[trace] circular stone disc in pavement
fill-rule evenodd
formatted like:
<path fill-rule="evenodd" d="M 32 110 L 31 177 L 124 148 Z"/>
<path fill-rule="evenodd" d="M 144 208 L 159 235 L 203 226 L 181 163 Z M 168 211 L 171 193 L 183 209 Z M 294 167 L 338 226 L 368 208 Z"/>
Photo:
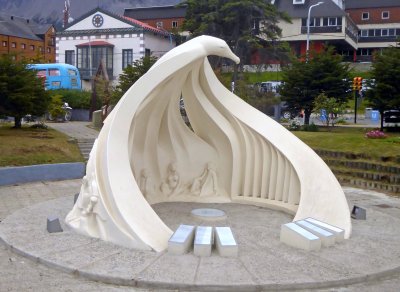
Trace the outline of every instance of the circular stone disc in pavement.
<path fill-rule="evenodd" d="M 193 209 L 191 212 L 191 214 L 195 217 L 206 220 L 211 220 L 226 219 L 226 213 L 223 211 L 218 209 L 204 208 L 201 208 L 197 209 Z"/>

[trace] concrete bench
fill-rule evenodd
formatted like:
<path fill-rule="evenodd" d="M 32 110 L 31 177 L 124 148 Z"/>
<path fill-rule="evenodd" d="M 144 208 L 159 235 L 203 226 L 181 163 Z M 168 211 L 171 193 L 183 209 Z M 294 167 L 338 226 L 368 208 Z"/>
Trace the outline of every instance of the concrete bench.
<path fill-rule="evenodd" d="M 329 224 L 310 217 L 308 218 L 306 218 L 305 221 L 309 222 L 332 233 L 335 235 L 335 240 L 336 242 L 340 242 L 344 240 L 344 230 L 335 226 Z"/>
<path fill-rule="evenodd" d="M 219 253 L 221 256 L 230 257 L 237 257 L 238 251 L 238 246 L 234 238 L 230 227 L 215 227 L 215 238 L 216 248 Z"/>
<path fill-rule="evenodd" d="M 335 241 L 335 235 L 332 233 L 313 224 L 309 222 L 304 220 L 299 220 L 301 221 L 294 222 L 298 225 L 317 236 L 321 239 L 321 242 L 322 246 L 330 246 L 334 245 Z"/>
<path fill-rule="evenodd" d="M 198 226 L 196 229 L 195 237 L 194 242 L 194 254 L 197 256 L 210 256 L 213 243 L 213 228 L 208 226 Z"/>
<path fill-rule="evenodd" d="M 191 248 L 193 244 L 194 233 L 195 227 L 190 225 L 180 225 L 178 228 L 171 237 L 168 242 L 168 252 L 172 254 L 179 255 L 181 255 L 188 252 Z"/>
<path fill-rule="evenodd" d="M 280 241 L 290 246 L 310 251 L 311 250 L 319 250 L 321 247 L 321 242 L 320 238 L 296 224 L 292 222 L 290 223 L 284 224 L 281 226 Z"/>

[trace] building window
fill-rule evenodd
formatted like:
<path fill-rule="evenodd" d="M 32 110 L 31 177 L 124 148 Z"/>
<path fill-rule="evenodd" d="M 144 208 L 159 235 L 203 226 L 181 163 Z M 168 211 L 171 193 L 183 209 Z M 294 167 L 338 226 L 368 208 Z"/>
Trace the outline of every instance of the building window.
<path fill-rule="evenodd" d="M 11 46 L 12 48 L 16 48 L 16 42 L 12 42 Z"/>
<path fill-rule="evenodd" d="M 382 19 L 389 19 L 389 11 L 383 11 L 382 14 Z"/>
<path fill-rule="evenodd" d="M 66 50 L 65 53 L 65 63 L 68 64 L 75 66 L 75 51 L 73 50 Z"/>
<path fill-rule="evenodd" d="M 362 48 L 364 49 L 360 49 L 360 55 L 363 56 L 371 56 L 373 51 L 371 50 L 373 49 L 367 48 Z"/>
<path fill-rule="evenodd" d="M 387 30 L 389 31 L 389 36 L 394 36 L 395 34 L 395 29 L 391 29 Z"/>
<path fill-rule="evenodd" d="M 157 22 L 156 23 L 156 27 L 158 28 L 162 28 L 163 26 L 163 22 L 161 21 Z"/>
<path fill-rule="evenodd" d="M 34 45 L 30 45 L 30 50 L 34 51 L 35 50 L 35 46 Z"/>
<path fill-rule="evenodd" d="M 151 53 L 150 49 L 147 49 L 146 47 L 145 52 L 145 57 L 150 57 Z"/>
<path fill-rule="evenodd" d="M 381 36 L 381 29 L 375 29 L 375 36 L 379 36 L 377 37 Z"/>
<path fill-rule="evenodd" d="M 368 37 L 368 30 L 361 30 L 361 37 Z"/>
<path fill-rule="evenodd" d="M 109 77 L 112 78 L 113 74 L 113 47 L 109 46 L 92 46 L 89 51 L 89 46 L 81 46 L 77 48 L 77 66 L 84 78 L 87 78 L 91 76 L 96 73 L 98 68 L 99 68 L 100 62 L 103 62 L 107 70 Z"/>
<path fill-rule="evenodd" d="M 363 12 L 362 15 L 362 20 L 368 20 L 369 18 L 369 12 Z"/>
<path fill-rule="evenodd" d="M 178 22 L 176 21 L 172 21 L 172 28 L 178 28 Z"/>
<path fill-rule="evenodd" d="M 39 48 L 39 52 L 42 53 L 43 51 L 43 47 L 40 46 Z"/>
<path fill-rule="evenodd" d="M 310 27 L 316 27 L 321 26 L 321 18 L 310 18 Z M 307 26 L 307 18 L 302 18 L 302 27 Z"/>
<path fill-rule="evenodd" d="M 26 44 L 22 43 L 21 46 L 22 49 L 26 49 Z"/>
<path fill-rule="evenodd" d="M 48 47 L 47 49 L 47 53 L 51 53 L 51 48 Z"/>
<path fill-rule="evenodd" d="M 374 29 L 370 29 L 369 31 L 368 29 L 368 36 L 371 37 L 375 36 L 375 30 Z"/>
<path fill-rule="evenodd" d="M 122 69 L 125 69 L 127 66 L 132 64 L 133 60 L 133 50 L 131 49 L 123 49 L 122 52 Z"/>
<path fill-rule="evenodd" d="M 3 47 L 7 47 L 7 41 L 3 41 L 2 43 Z"/>
<path fill-rule="evenodd" d="M 388 36 L 388 29 L 382 29 L 381 31 L 381 35 L 384 36 Z"/>
<path fill-rule="evenodd" d="M 328 18 L 328 26 L 336 26 L 337 24 L 337 18 Z"/>

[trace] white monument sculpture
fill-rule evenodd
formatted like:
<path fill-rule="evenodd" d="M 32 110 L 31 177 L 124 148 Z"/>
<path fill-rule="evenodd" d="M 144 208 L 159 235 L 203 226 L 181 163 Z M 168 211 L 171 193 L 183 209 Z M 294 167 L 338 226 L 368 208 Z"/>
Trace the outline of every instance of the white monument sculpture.
<path fill-rule="evenodd" d="M 66 218 L 66 222 L 80 233 L 99 238 L 127 247 L 160 251 L 166 249 L 172 232 L 152 209 L 151 204 L 168 201 L 201 202 L 235 202 L 261 205 L 286 211 L 295 214 L 294 221 L 311 217 L 344 229 L 346 239 L 350 236 L 351 228 L 350 212 L 342 189 L 331 171 L 315 152 L 279 124 L 242 100 L 221 84 L 215 75 L 207 59 L 208 54 L 229 58 L 239 64 L 239 58 L 235 56 L 223 40 L 208 36 L 202 36 L 193 39 L 171 50 L 158 60 L 151 69 L 128 90 L 108 117 L 91 152 L 78 200 Z M 181 117 L 179 103 L 182 97 L 192 130 L 187 126 Z"/>

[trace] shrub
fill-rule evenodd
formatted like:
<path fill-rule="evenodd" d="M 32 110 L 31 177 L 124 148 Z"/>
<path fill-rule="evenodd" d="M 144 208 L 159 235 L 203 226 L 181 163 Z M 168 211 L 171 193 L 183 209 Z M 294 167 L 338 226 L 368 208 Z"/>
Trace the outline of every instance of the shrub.
<path fill-rule="evenodd" d="M 58 90 L 54 90 L 50 91 L 50 95 L 53 97 L 54 96 L 61 96 L 62 100 L 63 101 L 68 103 L 71 108 L 76 109 L 90 109 L 91 92 L 87 91 L 73 90 L 64 89 L 60 89 Z M 101 106 L 101 102 L 99 101 L 98 101 L 97 108 L 98 110 Z"/>
<path fill-rule="evenodd" d="M 378 130 L 374 130 L 367 132 L 365 136 L 367 137 L 365 138 L 376 139 L 383 139 L 387 137 L 382 131 Z"/>
<path fill-rule="evenodd" d="M 337 125 L 341 124 L 339 125 L 347 125 L 348 123 L 345 119 L 341 118 L 337 120 L 336 123 Z"/>
<path fill-rule="evenodd" d="M 320 131 L 319 130 L 319 127 L 313 123 L 312 123 L 308 125 L 303 125 L 302 128 L 303 131 L 316 132 Z"/>
<path fill-rule="evenodd" d="M 291 131 L 296 131 L 300 130 L 301 126 L 299 121 L 293 120 L 292 120 L 289 125 L 288 128 Z"/>

